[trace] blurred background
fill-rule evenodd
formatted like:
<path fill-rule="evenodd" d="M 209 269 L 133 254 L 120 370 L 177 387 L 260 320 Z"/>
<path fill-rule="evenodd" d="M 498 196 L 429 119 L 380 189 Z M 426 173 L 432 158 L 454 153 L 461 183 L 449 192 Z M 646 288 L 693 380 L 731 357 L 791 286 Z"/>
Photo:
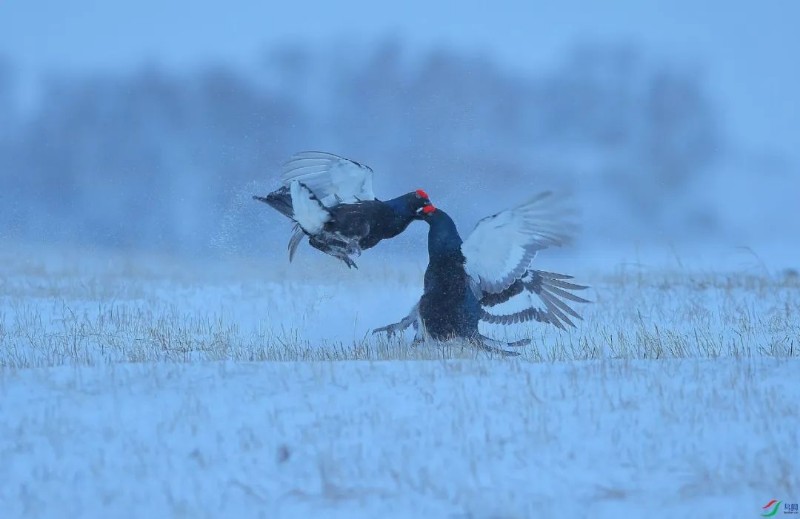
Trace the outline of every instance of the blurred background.
<path fill-rule="evenodd" d="M 576 247 L 561 253 L 575 261 L 610 264 L 669 256 L 680 262 L 739 268 L 796 268 L 800 250 L 800 70 L 798 66 L 800 4 L 791 1 L 762 3 L 713 0 L 591 2 L 587 1 L 405 2 L 268 2 L 30 0 L 0 2 L 0 244 L 42 244 L 156 252 L 180 256 L 285 257 L 290 226 L 280 215 L 249 198 L 276 188 L 281 163 L 297 150 L 325 150 L 364 162 L 374 168 L 376 192 L 385 199 L 421 187 L 454 216 L 465 235 L 478 219 L 548 188 L 571 190 L 582 210 L 583 230 Z M 418 227 L 374 254 L 422 254 L 425 228 Z"/>

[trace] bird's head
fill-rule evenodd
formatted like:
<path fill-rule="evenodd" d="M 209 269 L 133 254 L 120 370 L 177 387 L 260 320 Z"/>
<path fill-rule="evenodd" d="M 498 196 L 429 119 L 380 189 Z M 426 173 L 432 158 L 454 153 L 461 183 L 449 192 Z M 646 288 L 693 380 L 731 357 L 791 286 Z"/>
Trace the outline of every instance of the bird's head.
<path fill-rule="evenodd" d="M 428 215 L 432 213 L 436 210 L 435 206 L 432 204 L 428 195 L 423 189 L 417 189 L 416 191 L 408 194 L 409 204 L 411 210 L 417 219 L 423 219 Z"/>

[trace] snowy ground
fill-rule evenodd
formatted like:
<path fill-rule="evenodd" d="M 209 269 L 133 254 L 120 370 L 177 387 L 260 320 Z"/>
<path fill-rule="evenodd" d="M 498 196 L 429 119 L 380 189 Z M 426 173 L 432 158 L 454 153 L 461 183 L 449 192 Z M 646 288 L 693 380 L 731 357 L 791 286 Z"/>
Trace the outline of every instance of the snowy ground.
<path fill-rule="evenodd" d="M 369 329 L 403 317 L 420 292 L 423 263 L 389 266 L 380 256 L 365 254 L 356 273 L 307 251 L 291 266 L 281 257 L 264 263 L 220 262 L 181 264 L 157 258 L 4 248 L 0 258 L 0 517 L 558 517 L 758 517 L 769 499 L 800 502 L 799 454 L 800 282 L 794 273 L 754 274 L 628 269 L 599 272 L 567 270 L 593 286 L 578 329 L 567 333 L 536 326 L 510 330 L 509 336 L 535 339 L 519 359 L 497 359 L 452 345 L 442 348 L 410 348 L 405 341 L 373 340 Z M 544 260 L 541 269 L 559 270 Z"/>

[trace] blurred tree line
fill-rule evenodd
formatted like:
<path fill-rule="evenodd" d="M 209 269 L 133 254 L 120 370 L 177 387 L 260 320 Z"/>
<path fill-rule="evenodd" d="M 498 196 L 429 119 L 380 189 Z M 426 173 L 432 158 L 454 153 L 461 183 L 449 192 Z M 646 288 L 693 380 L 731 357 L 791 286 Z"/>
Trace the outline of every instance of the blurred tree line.
<path fill-rule="evenodd" d="M 378 191 L 387 197 L 424 185 L 457 212 L 483 216 L 489 211 L 463 192 L 473 188 L 497 201 L 489 209 L 499 209 L 520 198 L 520 191 L 532 193 L 548 185 L 578 186 L 610 219 L 602 228 L 629 225 L 669 226 L 674 217 L 669 205 L 692 191 L 692 185 L 709 170 L 722 149 L 723 138 L 715 110 L 695 69 L 648 59 L 629 46 L 587 46 L 576 49 L 553 69 L 529 78 L 503 70 L 490 59 L 443 51 L 413 57 L 397 42 L 387 42 L 379 47 L 348 52 L 289 47 L 267 53 L 259 70 L 237 70 L 219 65 L 189 72 L 176 72 L 153 66 L 118 75 L 63 76 L 46 78 L 37 110 L 21 115 L 14 102 L 15 81 L 12 63 L 0 59 L 0 237 L 67 241 L 192 253 L 207 249 L 213 231 L 235 211 L 247 212 L 225 231 L 232 242 L 255 240 L 265 232 L 263 219 L 249 217 L 259 210 L 241 202 L 243 193 L 274 188 L 280 165 L 293 151 L 322 148 L 368 162 L 379 173 Z"/>

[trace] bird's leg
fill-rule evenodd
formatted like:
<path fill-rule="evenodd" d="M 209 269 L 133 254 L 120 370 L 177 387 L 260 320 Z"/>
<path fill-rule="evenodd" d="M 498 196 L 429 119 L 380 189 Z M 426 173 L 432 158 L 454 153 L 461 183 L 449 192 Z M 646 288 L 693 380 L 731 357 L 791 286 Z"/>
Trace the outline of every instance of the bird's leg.
<path fill-rule="evenodd" d="M 331 254 L 340 259 L 350 268 L 358 268 L 354 260 L 350 257 L 351 251 L 350 243 L 345 241 L 340 248 L 340 246 L 331 247 Z M 356 256 L 360 255 L 360 248 L 358 248 Z"/>
<path fill-rule="evenodd" d="M 335 233 L 335 239 L 340 245 L 336 246 L 341 248 L 343 252 L 349 256 L 354 256 L 359 257 L 362 251 L 359 237 L 348 237 L 340 233 Z M 365 236 L 369 230 L 369 225 L 368 224 L 360 235 Z"/>
<path fill-rule="evenodd" d="M 411 322 L 407 322 L 408 316 L 402 320 L 396 323 L 391 324 L 377 328 L 373 330 L 373 334 L 376 334 L 386 332 L 389 337 L 391 337 L 395 334 L 403 331 L 410 326 Z"/>
<path fill-rule="evenodd" d="M 351 259 L 347 253 L 337 248 L 331 248 L 328 253 L 344 262 L 349 268 L 358 268 L 355 262 Z"/>
<path fill-rule="evenodd" d="M 360 246 L 359 240 L 355 239 L 348 241 L 345 250 L 348 255 L 353 255 L 357 257 L 361 255 L 362 250 Z"/>
<path fill-rule="evenodd" d="M 524 339 L 510 343 L 506 343 L 489 338 L 482 335 L 478 335 L 476 342 L 479 348 L 485 351 L 500 354 L 506 356 L 517 356 L 521 353 L 503 349 L 503 347 L 519 347 L 524 346 L 530 343 L 530 339 Z"/>
<path fill-rule="evenodd" d="M 531 343 L 531 339 L 523 339 L 516 341 L 508 343 L 500 341 L 481 335 L 479 335 L 479 339 L 485 344 L 500 348 L 505 347 L 511 347 L 513 348 L 525 346 Z"/>
<path fill-rule="evenodd" d="M 499 348 L 494 347 L 482 342 L 478 342 L 477 344 L 480 349 L 487 352 L 498 354 L 505 356 L 518 356 L 521 354 L 518 352 L 506 350 Z"/>
<path fill-rule="evenodd" d="M 343 261 L 348 267 L 349 268 L 353 268 L 358 269 L 358 267 L 356 263 L 348 256 L 345 254 L 341 254 L 343 255 L 334 255 Z"/>
<path fill-rule="evenodd" d="M 361 256 L 361 241 L 356 237 L 349 237 L 339 232 L 332 234 L 333 239 L 329 245 L 332 249 L 334 248 L 344 254 L 357 257 Z M 368 225 L 366 229 L 370 229 Z"/>
<path fill-rule="evenodd" d="M 418 305 L 415 305 L 411 312 L 399 322 L 374 329 L 372 334 L 386 332 L 388 336 L 392 337 L 395 333 L 402 332 L 416 322 L 418 314 Z"/>
<path fill-rule="evenodd" d="M 309 235 L 309 244 L 313 247 L 324 253 L 339 259 L 343 262 L 350 268 L 358 268 L 355 262 L 350 258 L 346 252 L 346 243 L 337 239 L 335 235 L 329 233 L 326 235 L 325 240 L 321 240 L 317 235 Z M 327 241 L 329 236 L 330 237 L 334 238 Z"/>

